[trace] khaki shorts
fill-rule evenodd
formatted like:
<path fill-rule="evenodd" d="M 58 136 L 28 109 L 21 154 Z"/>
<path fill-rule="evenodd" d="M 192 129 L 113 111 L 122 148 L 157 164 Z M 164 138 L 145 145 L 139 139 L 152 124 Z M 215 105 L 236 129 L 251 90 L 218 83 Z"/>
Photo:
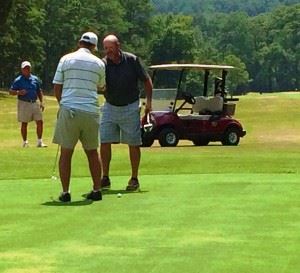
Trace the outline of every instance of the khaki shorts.
<path fill-rule="evenodd" d="M 57 120 L 53 139 L 53 143 L 59 144 L 61 147 L 73 150 L 79 139 L 85 150 L 93 150 L 98 148 L 99 144 L 99 113 L 90 113 L 82 111 L 76 109 L 72 109 L 60 107 Z"/>
<path fill-rule="evenodd" d="M 18 107 L 18 112 L 17 117 L 19 122 L 27 123 L 33 121 L 38 121 L 43 119 L 42 111 L 41 111 L 39 103 L 35 102 L 33 103 L 20 100 L 18 100 L 18 104 L 17 109 Z"/>

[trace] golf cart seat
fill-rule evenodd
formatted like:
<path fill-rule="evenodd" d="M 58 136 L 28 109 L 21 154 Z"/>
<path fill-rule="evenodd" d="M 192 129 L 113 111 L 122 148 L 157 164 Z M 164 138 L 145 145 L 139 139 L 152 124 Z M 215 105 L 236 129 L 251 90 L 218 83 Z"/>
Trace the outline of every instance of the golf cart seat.
<path fill-rule="evenodd" d="M 195 104 L 193 104 L 192 108 L 192 112 L 198 114 L 202 115 L 203 114 L 214 114 L 221 113 L 223 110 L 223 98 L 220 96 L 216 96 L 209 98 L 201 96 L 197 97 L 195 97 Z"/>

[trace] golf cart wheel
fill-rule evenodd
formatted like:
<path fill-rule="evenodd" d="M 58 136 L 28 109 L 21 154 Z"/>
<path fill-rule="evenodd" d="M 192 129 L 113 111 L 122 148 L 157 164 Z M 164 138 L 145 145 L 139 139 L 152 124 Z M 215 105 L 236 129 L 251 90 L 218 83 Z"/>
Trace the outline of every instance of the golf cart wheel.
<path fill-rule="evenodd" d="M 153 145 L 154 141 L 155 140 L 151 137 L 142 136 L 142 143 L 141 147 L 151 147 Z"/>
<path fill-rule="evenodd" d="M 162 147 L 174 147 L 178 144 L 179 140 L 179 137 L 177 131 L 172 128 L 165 128 L 160 132 L 158 140 L 159 140 L 159 142 Z"/>
<path fill-rule="evenodd" d="M 204 138 L 201 138 L 193 140 L 194 145 L 197 146 L 207 146 L 209 142 L 209 140 Z"/>
<path fill-rule="evenodd" d="M 228 146 L 233 146 L 238 145 L 240 138 L 239 130 L 237 128 L 231 127 L 233 128 L 228 128 L 224 134 L 222 141 L 222 144 Z"/>

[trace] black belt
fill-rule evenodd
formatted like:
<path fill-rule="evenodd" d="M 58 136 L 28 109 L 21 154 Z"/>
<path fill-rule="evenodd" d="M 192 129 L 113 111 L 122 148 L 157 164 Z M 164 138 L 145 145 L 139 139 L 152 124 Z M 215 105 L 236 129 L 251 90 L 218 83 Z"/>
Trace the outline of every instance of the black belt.
<path fill-rule="evenodd" d="M 135 102 L 136 100 L 133 101 L 125 104 L 120 104 L 112 103 L 108 101 L 107 100 L 108 103 L 114 106 L 121 107 L 122 106 L 126 106 L 131 104 Z"/>
<path fill-rule="evenodd" d="M 130 104 L 111 104 L 110 102 L 111 105 L 119 107 L 126 106 Z"/>
<path fill-rule="evenodd" d="M 19 99 L 19 100 L 31 103 L 35 103 L 36 101 L 37 100 L 23 99 Z"/>

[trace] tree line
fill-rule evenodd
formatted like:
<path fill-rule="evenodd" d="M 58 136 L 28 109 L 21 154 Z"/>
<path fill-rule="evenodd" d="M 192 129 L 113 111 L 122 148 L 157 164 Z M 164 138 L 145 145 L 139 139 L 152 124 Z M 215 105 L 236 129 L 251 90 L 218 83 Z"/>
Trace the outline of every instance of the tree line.
<path fill-rule="evenodd" d="M 161 13 L 175 13 L 190 14 L 194 15 L 198 14 L 219 12 L 224 13 L 228 13 L 241 11 L 246 13 L 251 16 L 255 16 L 261 13 L 269 12 L 278 7 L 284 5 L 291 5 L 299 3 L 299 0 L 238 0 L 177 0 L 151 0 L 154 5 L 156 12 Z"/>
<path fill-rule="evenodd" d="M 52 79 L 60 57 L 76 48 L 79 37 L 84 31 L 93 31 L 98 34 L 100 42 L 98 56 L 104 56 L 101 47 L 101 40 L 106 34 L 111 33 L 117 34 L 121 41 L 123 49 L 130 51 L 140 56 L 147 65 L 173 62 L 178 63 L 192 63 L 225 64 L 232 65 L 237 68 L 231 73 L 228 82 L 229 88 L 237 92 L 258 91 L 291 90 L 299 89 L 300 51 L 300 21 L 300 4 L 281 6 L 267 13 L 251 16 L 247 13 L 242 11 L 230 12 L 219 12 L 209 9 L 193 14 L 158 13 L 153 1 L 147 0 L 15 0 L 6 2 L 1 11 L 5 16 L 1 17 L 0 28 L 0 87 L 7 89 L 18 72 L 21 61 L 26 59 L 32 62 L 34 72 L 42 79 L 44 87 L 48 92 L 52 90 Z"/>

